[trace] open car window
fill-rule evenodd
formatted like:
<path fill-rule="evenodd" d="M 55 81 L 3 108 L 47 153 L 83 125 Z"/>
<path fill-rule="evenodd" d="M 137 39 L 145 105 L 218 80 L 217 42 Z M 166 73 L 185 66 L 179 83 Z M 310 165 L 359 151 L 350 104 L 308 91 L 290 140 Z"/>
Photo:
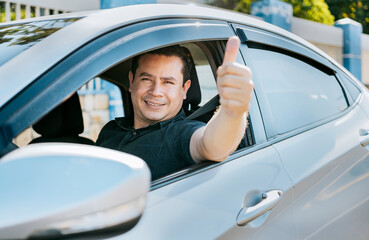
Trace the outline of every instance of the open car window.
<path fill-rule="evenodd" d="M 130 97 L 128 74 L 131 69 L 132 59 L 128 59 L 100 74 L 83 85 L 78 91 L 71 95 L 61 103 L 53 110 L 24 131 L 16 137 L 13 141 L 16 145 L 20 147 L 30 143 L 55 141 L 74 142 L 86 144 L 94 144 L 96 141 L 102 128 L 110 121 L 120 117 L 128 116 L 133 114 L 133 109 Z M 182 105 L 187 117 L 191 117 L 196 112 L 194 119 L 205 123 L 211 118 L 219 104 L 216 82 L 216 69 L 221 63 L 221 54 L 219 51 L 222 42 L 181 43 L 181 45 L 187 49 L 193 64 L 190 78 L 192 82 L 191 87 Z M 240 149 L 253 144 L 251 132 L 249 129 L 239 147 Z M 70 115 L 71 109 L 57 110 L 71 100 L 77 96 L 79 103 L 74 103 L 74 113 Z M 66 138 L 71 133 L 75 134 L 74 139 L 78 136 L 78 140 Z M 53 114 L 56 110 L 57 114 Z"/>

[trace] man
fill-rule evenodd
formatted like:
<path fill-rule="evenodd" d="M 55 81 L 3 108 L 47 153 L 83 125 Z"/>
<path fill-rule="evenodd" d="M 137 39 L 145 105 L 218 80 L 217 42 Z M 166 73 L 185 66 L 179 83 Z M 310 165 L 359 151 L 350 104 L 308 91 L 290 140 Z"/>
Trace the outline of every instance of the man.
<path fill-rule="evenodd" d="M 108 123 L 102 130 L 96 143 L 98 145 L 130 153 L 140 157 L 146 161 L 151 171 L 153 180 L 170 173 L 203 160 L 222 161 L 228 157 L 237 147 L 245 132 L 247 116 L 254 84 L 251 79 L 251 71 L 246 67 L 235 62 L 240 43 L 238 37 L 233 37 L 228 40 L 223 63 L 217 70 L 217 84 L 221 105 L 210 121 L 206 125 L 202 122 L 186 120 L 182 108 L 182 103 L 191 84 L 187 60 L 185 55 L 179 46 L 170 47 L 143 54 L 133 59 L 132 70 L 129 75 L 131 97 L 134 111 L 134 118 L 119 118 Z"/>

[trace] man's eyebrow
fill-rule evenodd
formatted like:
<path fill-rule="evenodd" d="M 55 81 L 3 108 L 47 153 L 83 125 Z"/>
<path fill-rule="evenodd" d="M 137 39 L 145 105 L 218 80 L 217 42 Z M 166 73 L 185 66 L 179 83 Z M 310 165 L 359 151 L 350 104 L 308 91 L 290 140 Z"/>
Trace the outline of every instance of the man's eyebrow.
<path fill-rule="evenodd" d="M 140 73 L 139 77 L 145 76 L 148 77 L 153 77 L 153 75 L 145 72 L 141 72 L 143 73 Z"/>
<path fill-rule="evenodd" d="M 151 74 L 146 72 L 143 72 L 139 74 L 139 77 L 145 77 L 154 78 L 154 75 Z M 164 80 L 169 80 L 177 82 L 177 79 L 175 77 L 169 76 L 167 77 L 162 77 L 159 79 L 166 81 Z"/>
<path fill-rule="evenodd" d="M 178 80 L 174 77 L 170 77 L 172 76 L 168 77 L 161 77 L 161 80 L 167 80 L 176 81 Z"/>

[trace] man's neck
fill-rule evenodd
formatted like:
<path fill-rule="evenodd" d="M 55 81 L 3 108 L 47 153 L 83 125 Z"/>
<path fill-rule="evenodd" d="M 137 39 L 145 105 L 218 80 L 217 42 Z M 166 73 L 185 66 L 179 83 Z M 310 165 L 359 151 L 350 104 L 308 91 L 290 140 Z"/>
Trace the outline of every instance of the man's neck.
<path fill-rule="evenodd" d="M 169 120 L 175 118 L 182 110 L 180 109 L 176 115 L 175 114 L 172 118 L 161 120 L 163 121 L 140 121 L 140 119 L 139 118 L 134 116 L 133 122 L 134 124 L 133 123 L 133 128 L 136 129 L 144 128 L 150 125 L 161 122 Z"/>
<path fill-rule="evenodd" d="M 133 125 L 134 129 L 138 129 L 146 127 L 150 125 L 152 123 L 142 123 L 135 121 L 134 122 L 134 127 Z M 155 123 L 154 121 L 153 123 Z"/>

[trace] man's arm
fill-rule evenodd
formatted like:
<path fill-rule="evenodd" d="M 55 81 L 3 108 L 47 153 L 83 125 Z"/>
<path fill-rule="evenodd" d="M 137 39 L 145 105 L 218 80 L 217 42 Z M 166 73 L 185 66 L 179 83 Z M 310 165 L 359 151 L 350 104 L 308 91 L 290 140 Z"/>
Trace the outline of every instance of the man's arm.
<path fill-rule="evenodd" d="M 237 147 L 244 135 L 247 124 L 247 119 L 253 88 L 251 72 L 249 68 L 235 62 L 240 44 L 238 37 L 231 37 L 227 43 L 223 64 L 217 69 L 217 84 L 220 100 L 220 107 L 204 128 L 203 127 L 195 131 L 191 138 L 190 145 L 190 150 L 192 158 L 197 162 L 204 160 L 222 161 L 228 157 Z"/>

